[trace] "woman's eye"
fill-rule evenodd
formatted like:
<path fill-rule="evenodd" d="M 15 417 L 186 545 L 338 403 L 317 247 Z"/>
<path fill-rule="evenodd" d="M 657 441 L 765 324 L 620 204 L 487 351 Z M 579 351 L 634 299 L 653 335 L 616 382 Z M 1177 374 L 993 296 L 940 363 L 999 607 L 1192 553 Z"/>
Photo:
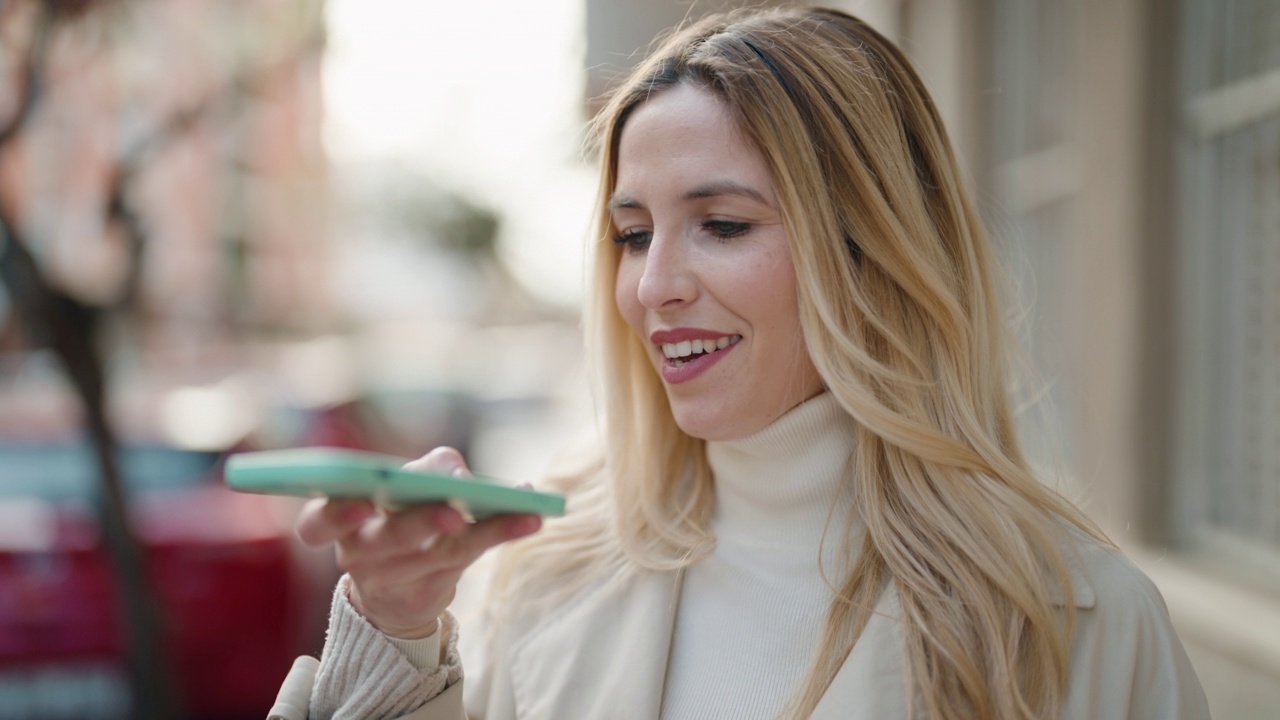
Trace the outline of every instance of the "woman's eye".
<path fill-rule="evenodd" d="M 725 240 L 740 236 L 749 231 L 751 227 L 749 223 L 739 222 L 724 220 L 709 220 L 702 223 L 703 228 L 719 239 Z"/>
<path fill-rule="evenodd" d="M 615 244 L 626 247 L 630 251 L 637 251 L 645 249 L 650 243 L 652 236 L 652 232 L 644 230 L 628 230 L 618 234 L 614 238 Z"/>

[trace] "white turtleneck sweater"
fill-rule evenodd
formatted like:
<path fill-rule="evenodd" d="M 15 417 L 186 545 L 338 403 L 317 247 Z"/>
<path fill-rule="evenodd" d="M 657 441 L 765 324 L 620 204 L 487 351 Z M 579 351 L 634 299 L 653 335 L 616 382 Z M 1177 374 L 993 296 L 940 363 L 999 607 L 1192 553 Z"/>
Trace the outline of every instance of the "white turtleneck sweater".
<path fill-rule="evenodd" d="M 854 437 L 854 422 L 827 392 L 798 406 L 760 432 L 740 440 L 708 443 L 707 454 L 715 480 L 716 503 L 713 530 L 717 543 L 713 554 L 689 568 L 684 581 L 668 666 L 662 713 L 663 720 L 774 718 L 799 689 L 820 639 L 835 594 L 823 576 L 839 586 L 849 559 L 840 541 L 851 502 L 846 467 Z"/>

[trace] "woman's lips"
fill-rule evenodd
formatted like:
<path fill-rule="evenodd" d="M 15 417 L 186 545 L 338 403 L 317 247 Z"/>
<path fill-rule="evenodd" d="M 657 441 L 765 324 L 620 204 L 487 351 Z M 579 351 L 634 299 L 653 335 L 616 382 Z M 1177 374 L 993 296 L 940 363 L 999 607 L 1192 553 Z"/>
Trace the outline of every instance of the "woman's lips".
<path fill-rule="evenodd" d="M 678 327 L 651 332 L 650 340 L 663 358 L 660 365 L 660 374 L 668 384 L 677 384 L 687 382 L 697 377 L 724 358 L 743 338 L 739 334 L 692 327 Z"/>
<path fill-rule="evenodd" d="M 678 360 L 667 357 L 662 362 L 662 378 L 672 384 L 686 383 L 704 373 L 713 365 L 718 363 L 737 346 L 733 345 L 713 352 L 706 352 L 683 362 L 685 363 L 677 366 Z"/>

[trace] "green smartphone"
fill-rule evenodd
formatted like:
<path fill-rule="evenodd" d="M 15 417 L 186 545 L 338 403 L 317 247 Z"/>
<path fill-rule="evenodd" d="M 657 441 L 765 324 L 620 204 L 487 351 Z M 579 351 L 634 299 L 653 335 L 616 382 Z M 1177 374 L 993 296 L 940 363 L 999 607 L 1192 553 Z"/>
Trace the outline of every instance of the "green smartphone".
<path fill-rule="evenodd" d="M 498 514 L 527 513 L 549 516 L 564 515 L 565 499 L 562 495 L 508 486 L 488 477 L 461 478 L 443 474 L 402 469 L 407 460 L 390 455 L 335 448 L 298 448 L 240 453 L 229 456 L 225 466 L 225 479 L 230 488 L 242 492 L 305 497 L 324 496 L 335 498 L 368 498 L 384 504 L 403 505 L 418 503 L 447 502 L 477 518 Z"/>

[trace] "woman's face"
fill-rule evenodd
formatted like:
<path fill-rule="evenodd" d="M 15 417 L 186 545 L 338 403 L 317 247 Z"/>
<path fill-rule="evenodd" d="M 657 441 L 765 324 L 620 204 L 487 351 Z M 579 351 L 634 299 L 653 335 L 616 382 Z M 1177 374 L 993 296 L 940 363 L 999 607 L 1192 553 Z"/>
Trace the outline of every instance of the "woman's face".
<path fill-rule="evenodd" d="M 709 440 L 736 439 L 758 431 L 801 402 L 821 392 L 822 382 L 810 359 L 799 326 L 794 269 L 775 191 L 762 154 L 738 130 L 726 107 L 710 92 L 686 84 L 656 94 L 633 111 L 622 131 L 618 152 L 617 185 L 609 206 L 620 250 L 615 296 L 618 310 L 641 340 L 662 380 L 677 423 L 689 435 Z"/>

